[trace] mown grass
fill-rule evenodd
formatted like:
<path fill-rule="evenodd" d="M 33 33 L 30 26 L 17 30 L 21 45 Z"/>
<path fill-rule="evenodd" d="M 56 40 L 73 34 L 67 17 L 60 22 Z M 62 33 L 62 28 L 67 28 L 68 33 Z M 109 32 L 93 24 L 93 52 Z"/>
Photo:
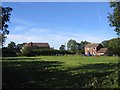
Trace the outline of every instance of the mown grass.
<path fill-rule="evenodd" d="M 119 83 L 119 75 L 118 69 L 119 71 L 118 57 L 90 57 L 70 56 L 41 56 L 39 57 L 11 57 L 3 58 L 2 64 L 3 70 L 3 88 L 52 88 L 56 89 L 61 88 L 120 88 Z"/>

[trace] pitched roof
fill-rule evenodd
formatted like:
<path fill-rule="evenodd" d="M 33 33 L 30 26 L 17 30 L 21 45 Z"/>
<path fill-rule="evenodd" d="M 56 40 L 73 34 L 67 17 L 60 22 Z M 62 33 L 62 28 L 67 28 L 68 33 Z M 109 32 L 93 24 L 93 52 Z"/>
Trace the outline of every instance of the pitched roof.
<path fill-rule="evenodd" d="M 84 47 L 93 47 L 93 48 L 98 46 L 100 44 L 88 44 Z"/>
<path fill-rule="evenodd" d="M 96 52 L 100 53 L 104 53 L 109 49 L 107 48 L 102 48 Z"/>
<path fill-rule="evenodd" d="M 31 46 L 44 47 L 50 47 L 48 43 L 34 43 L 30 42 L 30 43 L 25 44 L 25 46 Z"/>

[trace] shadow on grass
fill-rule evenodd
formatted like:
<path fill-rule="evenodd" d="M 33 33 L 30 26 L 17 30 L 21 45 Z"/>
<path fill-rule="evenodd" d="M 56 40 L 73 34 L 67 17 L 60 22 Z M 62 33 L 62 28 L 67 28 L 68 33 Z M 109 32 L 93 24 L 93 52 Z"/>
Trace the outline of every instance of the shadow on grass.
<path fill-rule="evenodd" d="M 18 58 L 14 57 L 10 58 L 12 57 L 3 57 L 2 60 L 36 60 L 37 58 L 35 58 L 27 57 L 23 58 L 23 57 Z M 40 59 L 42 58 L 38 58 L 39 60 Z"/>
<path fill-rule="evenodd" d="M 115 72 L 115 71 L 117 67 L 117 64 L 90 64 L 73 68 L 70 68 L 66 70 L 61 70 L 61 66 L 65 65 L 64 64 L 63 62 L 57 61 L 39 61 L 27 62 L 23 61 L 21 62 L 3 62 L 3 71 L 2 75 L 3 83 L 3 88 L 82 88 L 89 88 L 94 87 L 92 88 L 101 87 L 111 87 L 111 85 L 116 84 L 116 81 L 113 79 L 118 78 L 113 76 L 117 75 Z"/>

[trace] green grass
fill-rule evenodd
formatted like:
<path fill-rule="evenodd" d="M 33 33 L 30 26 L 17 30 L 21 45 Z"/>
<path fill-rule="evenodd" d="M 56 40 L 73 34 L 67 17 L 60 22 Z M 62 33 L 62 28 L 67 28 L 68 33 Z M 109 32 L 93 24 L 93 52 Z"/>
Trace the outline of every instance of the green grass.
<path fill-rule="evenodd" d="M 60 88 L 120 88 L 119 84 L 118 69 L 119 71 L 118 64 L 118 57 L 89 57 L 71 56 L 41 56 L 37 57 L 9 57 L 3 58 L 2 66 L 3 68 L 3 88 L 14 88 L 12 87 L 21 88 L 55 88 L 53 89 Z"/>

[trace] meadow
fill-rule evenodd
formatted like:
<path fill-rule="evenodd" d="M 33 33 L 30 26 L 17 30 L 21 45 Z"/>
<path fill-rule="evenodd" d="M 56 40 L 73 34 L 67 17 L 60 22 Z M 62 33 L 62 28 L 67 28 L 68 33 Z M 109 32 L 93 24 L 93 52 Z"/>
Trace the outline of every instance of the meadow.
<path fill-rule="evenodd" d="M 39 56 L 35 57 L 4 57 L 2 61 L 2 84 L 3 88 L 51 88 L 55 89 L 64 88 L 120 88 L 119 81 L 119 73 L 118 57 L 106 57 L 108 56 L 95 57 L 75 56 Z"/>

